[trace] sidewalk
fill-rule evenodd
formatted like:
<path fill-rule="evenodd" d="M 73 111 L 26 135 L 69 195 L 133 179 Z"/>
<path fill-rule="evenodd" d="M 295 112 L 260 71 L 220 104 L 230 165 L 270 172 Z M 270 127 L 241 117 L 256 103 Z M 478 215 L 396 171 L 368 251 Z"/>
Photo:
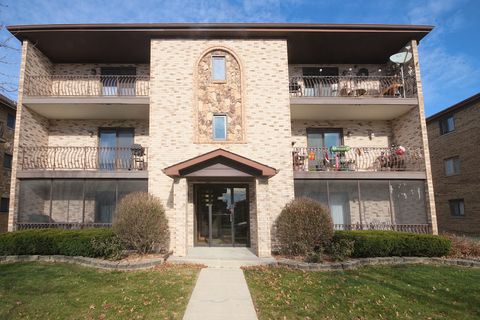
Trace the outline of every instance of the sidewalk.
<path fill-rule="evenodd" d="M 242 269 L 238 268 L 208 268 L 202 269 L 190 299 L 183 320 L 207 320 L 225 319 L 234 320 L 253 320 L 257 319 L 256 313 L 254 307 L 246 281 Z"/>

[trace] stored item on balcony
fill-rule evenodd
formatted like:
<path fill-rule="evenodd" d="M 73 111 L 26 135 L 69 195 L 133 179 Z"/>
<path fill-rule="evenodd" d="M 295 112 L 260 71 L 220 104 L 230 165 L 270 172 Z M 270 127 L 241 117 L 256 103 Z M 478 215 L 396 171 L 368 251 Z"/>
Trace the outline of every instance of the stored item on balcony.
<path fill-rule="evenodd" d="M 415 97 L 415 80 L 413 76 L 403 76 L 399 75 L 387 76 L 357 76 L 353 75 L 339 76 L 304 76 L 298 77 L 291 77 L 289 87 L 291 96 L 298 97 L 380 97 L 403 98 L 411 98 Z"/>
<path fill-rule="evenodd" d="M 420 148 L 411 148 L 400 146 L 393 146 L 388 148 L 372 147 L 361 147 L 335 146 L 330 148 L 322 147 L 305 147 L 307 148 L 295 147 L 293 150 L 293 167 L 295 171 L 418 171 L 423 170 L 423 150 Z"/>
<path fill-rule="evenodd" d="M 405 83 L 404 68 L 404 64 L 411 60 L 413 57 L 412 53 L 408 51 L 404 51 L 398 53 L 391 56 L 390 55 L 390 60 L 398 65 L 400 65 L 401 76 L 403 93 L 403 97 L 405 97 Z M 406 50 L 410 50 L 411 46 L 406 46 L 405 48 Z"/>

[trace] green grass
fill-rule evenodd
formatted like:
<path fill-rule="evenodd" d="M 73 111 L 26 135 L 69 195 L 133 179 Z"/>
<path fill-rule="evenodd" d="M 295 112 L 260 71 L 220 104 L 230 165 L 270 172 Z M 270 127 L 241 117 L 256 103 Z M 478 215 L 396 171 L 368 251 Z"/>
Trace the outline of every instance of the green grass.
<path fill-rule="evenodd" d="M 306 272 L 281 268 L 263 268 L 246 270 L 245 275 L 260 319 L 480 319 L 480 270 L 463 268 L 413 265 L 415 266 L 384 266 L 363 268 L 355 271 L 339 272 Z"/>
<path fill-rule="evenodd" d="M 0 319 L 181 319 L 183 315 L 199 271 L 192 268 L 177 266 L 164 267 L 147 271 L 125 272 L 99 271 L 95 269 L 72 265 L 60 264 L 32 263 L 0 265 Z"/>

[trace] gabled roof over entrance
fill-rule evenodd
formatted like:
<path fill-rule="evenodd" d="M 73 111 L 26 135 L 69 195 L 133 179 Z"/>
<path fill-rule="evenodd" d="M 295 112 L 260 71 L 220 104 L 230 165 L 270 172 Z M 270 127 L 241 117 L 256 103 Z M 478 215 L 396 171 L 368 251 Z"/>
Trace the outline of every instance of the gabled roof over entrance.
<path fill-rule="evenodd" d="M 162 169 L 165 174 L 171 177 L 273 177 L 277 172 L 277 170 L 269 166 L 260 163 L 223 149 L 218 149 Z"/>

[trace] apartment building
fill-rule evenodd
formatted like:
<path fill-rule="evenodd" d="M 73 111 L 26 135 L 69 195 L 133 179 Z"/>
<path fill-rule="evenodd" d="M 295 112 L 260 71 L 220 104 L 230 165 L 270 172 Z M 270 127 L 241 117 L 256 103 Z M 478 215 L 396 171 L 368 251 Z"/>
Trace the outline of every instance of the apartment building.
<path fill-rule="evenodd" d="M 480 235 L 480 200 L 478 196 L 478 191 L 480 187 L 480 169 L 476 162 L 480 159 L 479 151 L 480 147 L 480 92 L 427 118 L 427 125 L 431 154 L 431 162 L 436 204 L 438 219 L 438 227 L 440 231 L 474 235 Z"/>
<path fill-rule="evenodd" d="M 16 103 L 5 96 L 0 94 L 0 163 L 2 163 L 0 170 L 0 233 L 8 231 L 8 217 L 10 190 L 10 183 L 12 167 L 13 149 L 13 142 L 15 126 Z"/>
<path fill-rule="evenodd" d="M 284 205 L 295 197 L 310 197 L 330 207 L 336 229 L 380 229 L 436 233 L 436 219 L 417 45 L 432 30 L 431 26 L 388 25 L 249 24 L 111 24 L 107 25 L 52 25 L 12 26 L 7 28 L 23 43 L 11 196 L 9 230 L 42 227 L 75 228 L 110 225 L 118 203 L 124 195 L 134 191 L 147 191 L 163 200 L 170 224 L 170 248 L 181 257 L 193 246 L 249 246 L 258 256 L 269 256 L 275 248 L 275 222 Z M 395 54 L 406 58 L 399 63 L 390 57 Z"/>

